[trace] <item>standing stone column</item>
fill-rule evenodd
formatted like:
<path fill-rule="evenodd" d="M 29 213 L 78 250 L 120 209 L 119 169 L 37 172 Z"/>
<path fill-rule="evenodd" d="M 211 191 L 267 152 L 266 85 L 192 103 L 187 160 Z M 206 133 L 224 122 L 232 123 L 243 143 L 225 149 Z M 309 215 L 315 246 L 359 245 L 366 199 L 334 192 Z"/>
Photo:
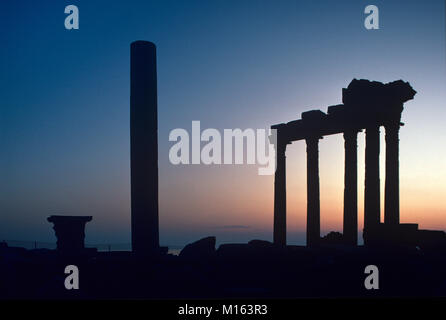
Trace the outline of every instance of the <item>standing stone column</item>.
<path fill-rule="evenodd" d="M 358 226 L 357 209 L 357 130 L 353 131 L 344 132 L 345 162 L 345 170 L 344 181 L 345 185 L 344 190 L 344 208 L 343 233 L 345 243 L 349 245 L 357 245 L 357 230 Z"/>
<path fill-rule="evenodd" d="M 133 252 L 142 256 L 149 255 L 159 252 L 159 228 L 158 205 L 158 136 L 157 113 L 157 83 L 156 60 L 156 48 L 153 43 L 145 41 L 136 41 L 131 44 L 130 93 L 130 148 L 131 170 L 131 214 L 132 248 Z"/>
<path fill-rule="evenodd" d="M 318 147 L 319 137 L 310 137 L 306 139 L 307 149 L 307 237 L 307 246 L 316 246 L 320 241 L 320 197 L 319 182 Z"/>
<path fill-rule="evenodd" d="M 274 188 L 274 232 L 273 236 L 274 244 L 281 246 L 286 246 L 286 158 L 285 154 L 286 148 L 287 143 L 279 140 L 279 137 L 277 137 L 278 140 L 276 146 L 276 166 Z"/>
<path fill-rule="evenodd" d="M 365 162 L 365 189 L 364 202 L 365 200 L 364 209 L 364 240 L 367 244 L 367 239 L 376 229 L 380 222 L 380 190 L 379 167 L 380 137 L 379 125 L 366 128 L 366 139 Z"/>
<path fill-rule="evenodd" d="M 385 189 L 385 196 L 384 219 L 385 224 L 390 224 L 395 225 L 399 224 L 399 130 L 400 126 L 399 122 L 385 126 L 386 154 L 386 166 Z"/>

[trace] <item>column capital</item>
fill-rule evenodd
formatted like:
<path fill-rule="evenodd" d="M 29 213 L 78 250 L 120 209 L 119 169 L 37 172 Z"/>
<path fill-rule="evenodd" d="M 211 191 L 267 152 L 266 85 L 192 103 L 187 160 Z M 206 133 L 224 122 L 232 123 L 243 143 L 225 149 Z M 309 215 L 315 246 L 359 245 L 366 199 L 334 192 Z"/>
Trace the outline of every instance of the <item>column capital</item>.
<path fill-rule="evenodd" d="M 316 136 L 307 136 L 305 139 L 307 147 L 307 151 L 308 153 L 308 148 L 318 148 L 319 142 L 319 140 L 323 138 L 324 137 L 320 136 L 314 135 Z"/>
<path fill-rule="evenodd" d="M 318 135 L 309 135 L 305 137 L 305 140 L 308 141 L 318 141 L 324 138 L 322 137 L 324 136 Z"/>
<path fill-rule="evenodd" d="M 348 141 L 352 140 L 356 140 L 357 138 L 357 134 L 362 130 L 355 129 L 353 130 L 347 130 L 343 132 L 343 134 L 344 140 Z"/>
<path fill-rule="evenodd" d="M 390 130 L 396 130 L 398 131 L 403 124 L 399 121 L 391 121 L 393 122 L 388 122 L 383 125 L 387 133 Z"/>
<path fill-rule="evenodd" d="M 287 141 L 283 140 L 281 141 L 277 141 L 274 145 L 274 147 L 276 151 L 276 157 L 278 158 L 282 157 L 286 157 L 286 148 L 288 144 L 291 144 Z"/>
<path fill-rule="evenodd" d="M 378 123 L 374 125 L 368 125 L 365 129 L 367 134 L 368 131 L 369 132 L 380 132 L 380 130 L 381 124 L 378 124 Z"/>

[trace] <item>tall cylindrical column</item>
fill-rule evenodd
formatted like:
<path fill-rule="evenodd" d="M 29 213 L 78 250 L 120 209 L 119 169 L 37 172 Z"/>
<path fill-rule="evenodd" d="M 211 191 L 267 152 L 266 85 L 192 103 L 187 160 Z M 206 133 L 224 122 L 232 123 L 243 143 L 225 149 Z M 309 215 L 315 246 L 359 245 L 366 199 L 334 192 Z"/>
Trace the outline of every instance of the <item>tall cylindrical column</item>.
<path fill-rule="evenodd" d="M 357 131 L 344 132 L 345 161 L 344 184 L 344 208 L 343 235 L 346 244 L 353 245 L 357 245 L 357 230 L 358 226 L 357 209 Z"/>
<path fill-rule="evenodd" d="M 319 244 L 320 240 L 320 197 L 319 180 L 318 147 L 319 137 L 310 137 L 306 139 L 307 149 L 307 237 L 307 246 L 314 246 Z"/>
<path fill-rule="evenodd" d="M 373 234 L 380 222 L 380 192 L 379 163 L 380 141 L 380 135 L 379 126 L 372 126 L 367 128 L 366 129 L 366 139 L 365 162 L 365 174 L 364 217 L 364 239 L 366 245 L 367 243 L 367 238 Z"/>
<path fill-rule="evenodd" d="M 156 48 L 153 43 L 144 41 L 136 41 L 131 44 L 131 59 L 130 110 L 131 186 L 131 212 L 132 246 L 133 252 L 144 255 L 152 253 L 159 248 L 158 196 L 158 158 L 157 113 L 157 83 L 156 60 Z"/>
<path fill-rule="evenodd" d="M 274 231 L 273 238 L 274 244 L 281 246 L 286 246 L 286 157 L 285 153 L 287 144 L 282 141 L 279 141 L 279 136 L 276 146 L 276 166 L 274 186 Z"/>
<path fill-rule="evenodd" d="M 399 224 L 399 130 L 400 126 L 399 122 L 385 126 L 386 156 L 386 162 L 385 193 L 384 220 L 385 224 L 390 224 L 395 225 Z"/>

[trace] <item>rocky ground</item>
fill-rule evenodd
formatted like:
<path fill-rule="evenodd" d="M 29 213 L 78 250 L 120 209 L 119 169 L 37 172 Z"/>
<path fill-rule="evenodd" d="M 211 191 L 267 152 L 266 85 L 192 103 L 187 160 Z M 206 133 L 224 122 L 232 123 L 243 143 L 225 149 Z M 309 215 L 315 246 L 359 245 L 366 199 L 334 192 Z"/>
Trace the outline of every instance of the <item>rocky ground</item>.
<path fill-rule="evenodd" d="M 215 249 L 215 237 L 209 237 L 186 246 L 178 256 L 165 254 L 155 257 L 136 257 L 129 252 L 85 252 L 77 255 L 63 254 L 54 250 L 29 250 L 6 247 L 0 248 L 0 297 L 14 299 L 131 299 L 138 298 L 161 299 L 218 298 L 286 298 L 311 297 L 446 297 L 446 249 L 382 248 L 350 247 L 339 245 L 310 248 L 299 246 L 276 247 L 265 241 L 255 240 L 245 244 L 227 244 Z M 79 289 L 67 290 L 64 284 L 68 274 L 64 273 L 66 265 L 76 265 L 79 271 Z M 367 290 L 364 283 L 369 275 L 364 272 L 368 265 L 375 265 L 379 271 L 377 275 L 378 289 Z"/>

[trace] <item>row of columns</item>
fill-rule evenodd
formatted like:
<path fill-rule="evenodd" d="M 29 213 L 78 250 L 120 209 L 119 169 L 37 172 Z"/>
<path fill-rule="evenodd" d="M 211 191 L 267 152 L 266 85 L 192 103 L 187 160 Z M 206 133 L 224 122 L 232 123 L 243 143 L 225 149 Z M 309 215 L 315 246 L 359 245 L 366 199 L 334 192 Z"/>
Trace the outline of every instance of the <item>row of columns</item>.
<path fill-rule="evenodd" d="M 365 174 L 364 219 L 364 240 L 367 245 L 367 235 L 372 233 L 380 223 L 380 189 L 379 166 L 380 138 L 379 126 L 366 127 Z M 351 245 L 357 245 L 358 226 L 357 211 L 357 134 L 359 130 L 344 131 L 345 164 L 344 185 L 344 212 L 343 231 L 345 243 Z M 319 174 L 319 154 L 318 145 L 320 136 L 311 136 L 306 138 L 307 164 L 307 246 L 314 246 L 318 244 L 320 239 L 320 197 Z M 400 122 L 384 125 L 386 132 L 386 170 L 385 193 L 385 224 L 399 224 L 399 135 Z M 274 202 L 274 243 L 282 246 L 286 245 L 286 160 L 285 153 L 288 142 L 278 139 L 276 154 L 275 193 Z"/>

